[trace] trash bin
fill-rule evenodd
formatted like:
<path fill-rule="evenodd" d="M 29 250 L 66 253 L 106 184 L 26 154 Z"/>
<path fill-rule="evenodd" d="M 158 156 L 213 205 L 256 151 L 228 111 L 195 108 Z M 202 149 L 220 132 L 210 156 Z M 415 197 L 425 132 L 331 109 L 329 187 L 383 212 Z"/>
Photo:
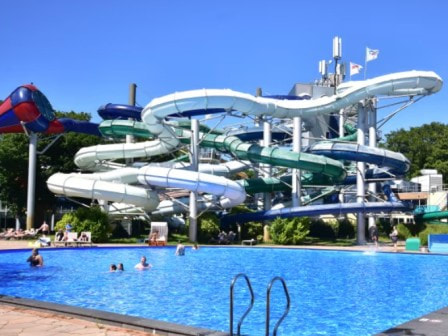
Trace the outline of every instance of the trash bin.
<path fill-rule="evenodd" d="M 420 239 L 418 238 L 408 238 L 407 240 L 406 238 L 406 243 L 405 247 L 406 251 L 419 251 L 420 249 Z"/>

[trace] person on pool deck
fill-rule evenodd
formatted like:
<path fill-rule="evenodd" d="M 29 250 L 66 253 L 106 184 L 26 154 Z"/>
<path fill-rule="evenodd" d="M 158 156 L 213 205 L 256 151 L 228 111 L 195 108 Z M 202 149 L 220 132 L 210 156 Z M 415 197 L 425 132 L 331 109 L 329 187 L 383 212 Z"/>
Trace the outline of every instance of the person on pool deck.
<path fill-rule="evenodd" d="M 157 230 L 154 230 L 154 232 L 150 233 L 149 238 L 149 243 L 154 245 L 155 244 L 157 243 L 157 239 L 159 238 L 159 235 Z"/>
<path fill-rule="evenodd" d="M 150 264 L 148 264 L 145 256 L 142 256 L 140 262 L 137 264 L 135 266 L 136 269 L 143 270 L 149 269 L 153 266 Z"/>
<path fill-rule="evenodd" d="M 64 235 L 64 233 L 62 229 L 59 229 L 55 236 L 57 238 L 54 240 L 61 242 L 59 241 L 63 241 Z"/>
<path fill-rule="evenodd" d="M 369 227 L 369 232 L 370 238 L 374 243 L 377 248 L 378 246 L 378 236 L 379 236 L 377 227 L 375 226 L 377 225 L 373 225 Z"/>
<path fill-rule="evenodd" d="M 37 248 L 33 248 L 31 256 L 27 259 L 27 262 L 29 262 L 31 267 L 39 267 L 43 266 L 43 258 L 40 254 L 39 256 L 39 252 Z"/>
<path fill-rule="evenodd" d="M 50 231 L 50 227 L 49 226 L 46 222 L 45 220 L 42 225 L 41 225 L 37 231 L 39 232 L 40 231 L 44 236 L 49 235 Z"/>
<path fill-rule="evenodd" d="M 393 230 L 390 235 L 389 235 L 391 239 L 395 250 L 397 249 L 398 235 L 398 231 L 396 226 L 393 226 Z"/>
<path fill-rule="evenodd" d="M 117 269 L 119 271 L 124 271 L 124 267 L 122 263 L 119 263 Z"/>

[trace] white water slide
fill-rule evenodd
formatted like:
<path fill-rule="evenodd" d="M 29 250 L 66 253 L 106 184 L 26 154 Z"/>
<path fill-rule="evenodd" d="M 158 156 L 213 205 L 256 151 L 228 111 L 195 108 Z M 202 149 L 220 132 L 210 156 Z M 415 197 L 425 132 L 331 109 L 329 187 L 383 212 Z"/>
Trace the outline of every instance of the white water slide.
<path fill-rule="evenodd" d="M 148 190 L 146 185 L 175 188 L 183 188 L 188 190 L 209 193 L 220 198 L 219 202 L 222 207 L 231 207 L 245 201 L 245 189 L 230 179 L 202 173 L 163 167 L 124 168 L 122 164 L 112 163 L 108 160 L 130 158 L 149 157 L 170 152 L 180 145 L 171 126 L 163 122 L 166 117 L 191 111 L 203 110 L 205 115 L 208 109 L 221 109 L 238 111 L 244 114 L 256 116 L 266 115 L 278 118 L 291 118 L 298 116 L 306 118 L 337 111 L 367 98 L 386 96 L 404 96 L 427 95 L 440 91 L 442 80 L 435 72 L 410 71 L 387 75 L 364 81 L 344 83 L 335 95 L 311 100 L 283 100 L 254 96 L 230 90 L 206 89 L 181 92 L 155 99 L 142 110 L 142 118 L 148 129 L 157 139 L 141 143 L 129 144 L 101 145 L 80 149 L 75 158 L 75 163 L 82 169 L 100 171 L 94 174 L 56 174 L 50 177 L 47 183 L 50 190 L 56 194 L 130 204 L 143 208 L 149 212 L 155 210 L 160 200 L 156 193 Z M 138 180 L 143 186 L 131 186 L 127 183 L 134 183 Z"/>

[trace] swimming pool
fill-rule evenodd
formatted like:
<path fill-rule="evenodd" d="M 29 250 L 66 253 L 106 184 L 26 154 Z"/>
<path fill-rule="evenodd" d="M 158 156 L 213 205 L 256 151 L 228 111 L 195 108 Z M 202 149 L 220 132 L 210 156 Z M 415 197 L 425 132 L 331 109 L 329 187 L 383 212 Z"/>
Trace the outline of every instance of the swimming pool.
<path fill-rule="evenodd" d="M 157 248 L 96 248 L 40 250 L 45 260 L 44 268 L 30 268 L 25 261 L 30 251 L 0 251 L 0 294 L 15 296 L 90 308 L 224 331 L 228 331 L 229 307 L 229 288 L 232 277 L 241 272 L 246 273 L 251 279 L 256 298 L 254 308 L 243 325 L 242 332 L 250 336 L 264 335 L 264 323 L 267 284 L 276 275 L 285 277 L 291 297 L 291 310 L 279 330 L 279 335 L 371 335 L 391 327 L 448 305 L 448 258 L 444 256 L 399 254 L 255 248 L 224 248 L 202 247 L 198 252 L 187 248 L 185 257 L 175 257 L 173 247 Z M 279 282 L 272 289 L 272 327 L 283 311 L 286 302 Z M 236 320 L 246 308 L 249 301 L 249 295 L 242 279 L 236 284 Z M 153 267 L 150 271 L 137 271 L 132 268 L 144 254 Z M 110 263 L 124 263 L 125 272 L 108 273 Z"/>

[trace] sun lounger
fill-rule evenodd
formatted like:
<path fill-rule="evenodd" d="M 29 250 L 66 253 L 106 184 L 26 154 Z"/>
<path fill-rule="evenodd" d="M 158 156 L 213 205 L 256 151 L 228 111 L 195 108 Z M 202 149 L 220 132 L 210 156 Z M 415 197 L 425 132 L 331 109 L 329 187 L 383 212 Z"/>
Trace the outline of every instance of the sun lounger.
<path fill-rule="evenodd" d="M 77 241 L 79 246 L 88 245 L 92 246 L 91 236 L 91 232 L 81 232 L 80 236 L 79 237 L 78 241 Z"/>
<path fill-rule="evenodd" d="M 78 246 L 78 236 L 77 232 L 68 232 L 67 235 L 67 239 L 62 238 L 61 240 L 57 240 L 56 235 L 55 237 L 55 241 L 54 239 L 53 244 L 56 248 L 56 246 L 67 246 L 71 245 L 74 246 Z"/>

